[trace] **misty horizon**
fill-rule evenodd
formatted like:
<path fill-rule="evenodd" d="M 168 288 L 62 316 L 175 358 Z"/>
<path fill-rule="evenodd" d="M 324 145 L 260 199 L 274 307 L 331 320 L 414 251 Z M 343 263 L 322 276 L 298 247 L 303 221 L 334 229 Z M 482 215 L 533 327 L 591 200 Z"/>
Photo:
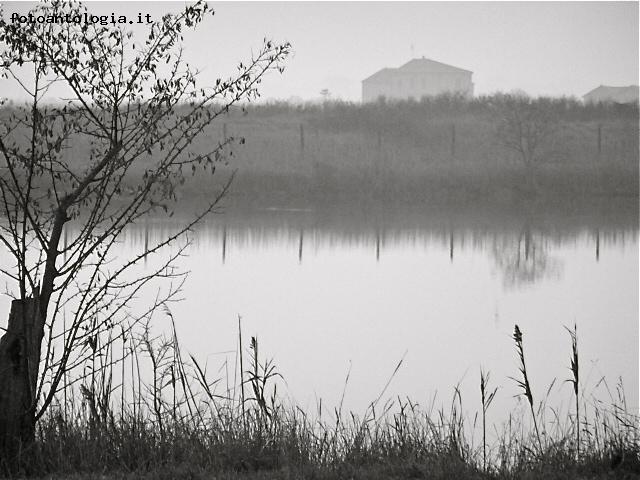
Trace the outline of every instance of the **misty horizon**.
<path fill-rule="evenodd" d="M 581 97 L 601 85 L 622 87 L 638 84 L 638 4 L 634 2 L 419 2 L 414 3 L 398 2 L 223 2 L 214 4 L 215 16 L 206 20 L 201 30 L 185 34 L 185 42 L 205 47 L 188 49 L 185 53 L 190 64 L 201 71 L 201 82 L 212 85 L 216 78 L 232 75 L 239 60 L 246 61 L 265 38 L 292 43 L 293 55 L 288 59 L 284 75 L 267 75 L 261 86 L 261 102 L 289 100 L 299 102 L 329 99 L 360 102 L 362 98 L 362 80 L 385 68 L 397 68 L 411 60 L 424 57 L 473 72 L 474 96 L 518 92 L 532 96 Z M 178 2 L 151 3 L 147 2 L 89 2 L 88 7 L 92 13 L 136 16 L 149 14 L 156 21 L 163 13 L 180 10 L 183 4 Z M 28 11 L 33 2 L 3 2 L 5 16 Z M 16 100 L 24 96 L 2 79 L 3 96 Z M 145 25 L 130 25 L 134 32 L 141 32 Z"/>

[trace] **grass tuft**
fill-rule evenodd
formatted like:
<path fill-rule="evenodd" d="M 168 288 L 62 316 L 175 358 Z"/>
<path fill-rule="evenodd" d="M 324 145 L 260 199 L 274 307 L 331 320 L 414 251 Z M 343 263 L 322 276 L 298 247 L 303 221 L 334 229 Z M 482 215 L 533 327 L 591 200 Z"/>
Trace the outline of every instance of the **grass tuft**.
<path fill-rule="evenodd" d="M 513 413 L 505 424 L 494 427 L 495 439 L 489 439 L 486 415 L 499 390 L 490 386 L 490 374 L 480 369 L 482 445 L 474 446 L 475 423 L 467 420 L 460 388 L 455 387 L 449 408 L 434 409 L 433 404 L 426 408 L 408 398 L 383 399 L 388 386 L 402 365 L 404 356 L 398 363 L 379 396 L 369 406 L 363 416 L 337 408 L 331 413 L 324 412 L 320 401 L 314 414 L 281 399 L 276 385 L 283 379 L 272 360 L 265 360 L 256 337 L 250 340 L 248 370 L 240 375 L 240 383 L 248 385 L 247 398 L 243 398 L 240 387 L 209 376 L 207 366 L 182 356 L 175 331 L 168 337 L 153 337 L 147 328 L 123 342 L 123 362 L 132 367 L 128 378 L 114 379 L 111 375 L 115 361 L 105 366 L 90 360 L 83 372 L 86 382 L 71 382 L 60 402 L 39 421 L 36 444 L 12 461 L 0 461 L 0 474 L 12 479 L 28 476 L 52 479 L 168 479 L 173 478 L 268 479 L 392 479 L 403 478 L 458 479 L 573 478 L 634 478 L 640 475 L 640 427 L 638 415 L 628 412 L 621 383 L 612 392 L 604 380 L 600 384 L 610 392 L 611 406 L 599 401 L 581 407 L 574 423 L 563 421 L 562 414 L 552 408 L 556 422 L 553 428 L 547 422 L 537 423 L 533 408 L 533 397 L 524 359 L 522 333 L 516 325 L 514 333 L 522 378 L 517 380 L 534 416 L 535 437 L 525 425 L 524 419 Z M 578 391 L 577 335 L 575 326 L 572 332 L 572 363 L 574 394 Z M 573 436 L 579 422 L 583 437 Z M 130 368 L 119 368 L 114 370 L 127 373 Z"/>

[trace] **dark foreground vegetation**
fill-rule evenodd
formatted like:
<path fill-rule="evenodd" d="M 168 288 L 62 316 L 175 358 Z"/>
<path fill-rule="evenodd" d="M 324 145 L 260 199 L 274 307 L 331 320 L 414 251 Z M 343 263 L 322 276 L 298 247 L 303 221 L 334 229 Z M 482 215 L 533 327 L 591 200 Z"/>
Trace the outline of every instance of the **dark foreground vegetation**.
<path fill-rule="evenodd" d="M 184 359 L 175 336 L 152 338 L 148 328 L 127 339 L 112 339 L 92 347 L 98 353 L 85 364 L 84 373 L 59 394 L 57 405 L 38 423 L 36 443 L 25 451 L 17 450 L 15 459 L 4 459 L 2 467 L 7 478 L 132 479 L 214 478 L 235 479 L 389 479 L 412 478 L 508 479 L 525 478 L 573 479 L 637 478 L 640 474 L 640 426 L 637 414 L 628 412 L 621 384 L 606 403 L 588 397 L 581 388 L 577 335 L 572 329 L 567 337 L 569 370 L 573 396 L 568 411 L 554 409 L 545 399 L 534 399 L 525 362 L 525 346 L 522 333 L 516 325 L 514 336 L 515 346 L 514 377 L 526 407 L 508 416 L 508 422 L 494 426 L 485 422 L 496 392 L 489 374 L 480 372 L 476 414 L 463 411 L 461 394 L 456 390 L 449 406 L 426 408 L 408 399 L 384 400 L 386 387 L 363 414 L 345 413 L 340 406 L 324 412 L 321 400 L 315 412 L 307 412 L 280 399 L 276 390 L 281 378 L 272 361 L 260 358 L 257 339 L 252 338 L 248 349 L 227 369 L 234 378 L 212 380 L 195 358 Z M 116 345 L 121 345 L 123 356 L 114 362 Z M 535 362 L 535 355 L 526 359 Z"/>

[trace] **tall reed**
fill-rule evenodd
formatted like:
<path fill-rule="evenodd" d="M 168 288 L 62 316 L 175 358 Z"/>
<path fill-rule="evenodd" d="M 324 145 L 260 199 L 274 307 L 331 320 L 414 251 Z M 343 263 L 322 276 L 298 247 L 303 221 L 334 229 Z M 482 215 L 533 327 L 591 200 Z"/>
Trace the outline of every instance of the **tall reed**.
<path fill-rule="evenodd" d="M 522 377 L 522 379 L 516 379 L 511 377 L 518 385 L 522 389 L 523 393 L 527 400 L 530 407 L 540 454 L 542 451 L 542 444 L 536 417 L 532 392 L 527 372 L 523 347 L 523 335 L 517 324 L 515 325 L 513 337 L 516 344 L 516 347 L 520 363 L 519 369 Z"/>
<path fill-rule="evenodd" d="M 571 338 L 572 354 L 570 361 L 570 369 L 572 373 L 572 378 L 569 380 L 573 387 L 575 400 L 576 420 L 576 442 L 577 456 L 580 457 L 580 420 L 579 397 L 579 360 L 577 340 L 577 325 L 574 324 L 573 330 L 566 328 Z"/>
<path fill-rule="evenodd" d="M 483 470 L 486 471 L 487 460 L 486 443 L 486 414 L 488 409 L 494 398 L 497 391 L 497 387 L 490 391 L 488 389 L 488 384 L 490 377 L 490 372 L 485 373 L 482 368 L 480 371 L 480 386 L 482 406 L 482 425 L 483 447 Z"/>
<path fill-rule="evenodd" d="M 87 358 L 87 372 L 81 371 L 78 383 L 70 382 L 68 398 L 71 403 L 81 390 L 84 400 L 81 410 L 66 417 L 61 403 L 39 422 L 36 451 L 22 454 L 23 471 L 49 478 L 67 478 L 75 475 L 89 478 L 315 478 L 334 480 L 345 478 L 477 478 L 493 479 L 526 478 L 635 478 L 640 471 L 640 422 L 636 413 L 628 412 L 621 385 L 612 394 L 603 379 L 600 383 L 610 392 L 613 410 L 606 410 L 599 400 L 590 408 L 586 403 L 576 412 L 577 423 L 584 432 L 575 432 L 579 456 L 573 446 L 572 415 L 566 415 L 568 423 L 561 422 L 561 410 L 554 410 L 559 428 L 550 431 L 544 419 L 544 400 L 535 415 L 520 329 L 516 325 L 514 333 L 522 377 L 517 382 L 530 405 L 536 436 L 522 426 L 524 418 L 511 413 L 502 433 L 497 430 L 497 456 L 487 444 L 487 413 L 496 395 L 489 373 L 480 368 L 480 389 L 482 405 L 482 451 L 474 446 L 475 421 L 471 430 L 466 428 L 461 389 L 456 385 L 450 411 L 434 409 L 433 403 L 425 409 L 408 399 L 386 400 L 387 389 L 404 362 L 404 354 L 378 396 L 361 415 L 342 412 L 343 394 L 333 419 L 323 420 L 323 405 L 320 399 L 316 418 L 296 404 L 286 403 L 277 393 L 282 376 L 275 369 L 274 362 L 258 350 L 258 339 L 252 336 L 240 382 L 248 384 L 247 397 L 238 399 L 228 386 L 223 396 L 215 392 L 222 379 L 209 379 L 206 363 L 201 365 L 193 355 L 182 356 L 172 315 L 171 332 L 171 336 L 154 336 L 148 327 L 127 336 L 121 361 L 131 362 L 127 393 L 118 392 L 112 385 L 112 354 Z M 577 327 L 571 329 L 573 385 L 576 397 L 579 385 Z M 239 321 L 236 365 L 242 359 L 242 329 Z M 531 456 L 531 452 L 542 451 L 541 434 L 545 439 L 545 454 Z M 0 457 L 0 478 L 6 469 Z M 117 407 L 116 395 L 120 397 L 120 412 Z M 120 386 L 125 389 L 123 372 Z M 132 392 L 132 402 L 125 401 Z"/>

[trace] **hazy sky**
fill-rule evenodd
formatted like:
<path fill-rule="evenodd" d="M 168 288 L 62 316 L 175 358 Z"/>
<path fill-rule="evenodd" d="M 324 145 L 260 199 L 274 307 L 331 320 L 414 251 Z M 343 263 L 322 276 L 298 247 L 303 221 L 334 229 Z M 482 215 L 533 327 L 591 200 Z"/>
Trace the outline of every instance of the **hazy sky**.
<path fill-rule="evenodd" d="M 250 57 L 251 51 L 259 48 L 263 37 L 292 43 L 294 52 L 283 75 L 271 74 L 262 85 L 263 98 L 286 98 L 297 96 L 307 99 L 318 98 L 320 89 L 327 88 L 337 97 L 357 101 L 361 94 L 361 80 L 384 67 L 397 67 L 414 57 L 422 56 L 473 71 L 476 94 L 521 89 L 533 95 L 581 95 L 601 84 L 621 86 L 638 83 L 638 2 L 250 2 L 212 2 L 217 15 L 206 21 L 196 33 L 185 38 L 189 61 L 201 69 L 206 81 L 233 73 L 235 64 Z M 90 8 L 97 13 L 133 14 L 139 12 L 150 13 L 155 20 L 166 12 L 181 8 L 182 2 L 92 2 Z M 5 14 L 26 9 L 28 3 L 4 2 Z M 16 93 L 3 87 L 2 96 L 12 96 Z"/>

